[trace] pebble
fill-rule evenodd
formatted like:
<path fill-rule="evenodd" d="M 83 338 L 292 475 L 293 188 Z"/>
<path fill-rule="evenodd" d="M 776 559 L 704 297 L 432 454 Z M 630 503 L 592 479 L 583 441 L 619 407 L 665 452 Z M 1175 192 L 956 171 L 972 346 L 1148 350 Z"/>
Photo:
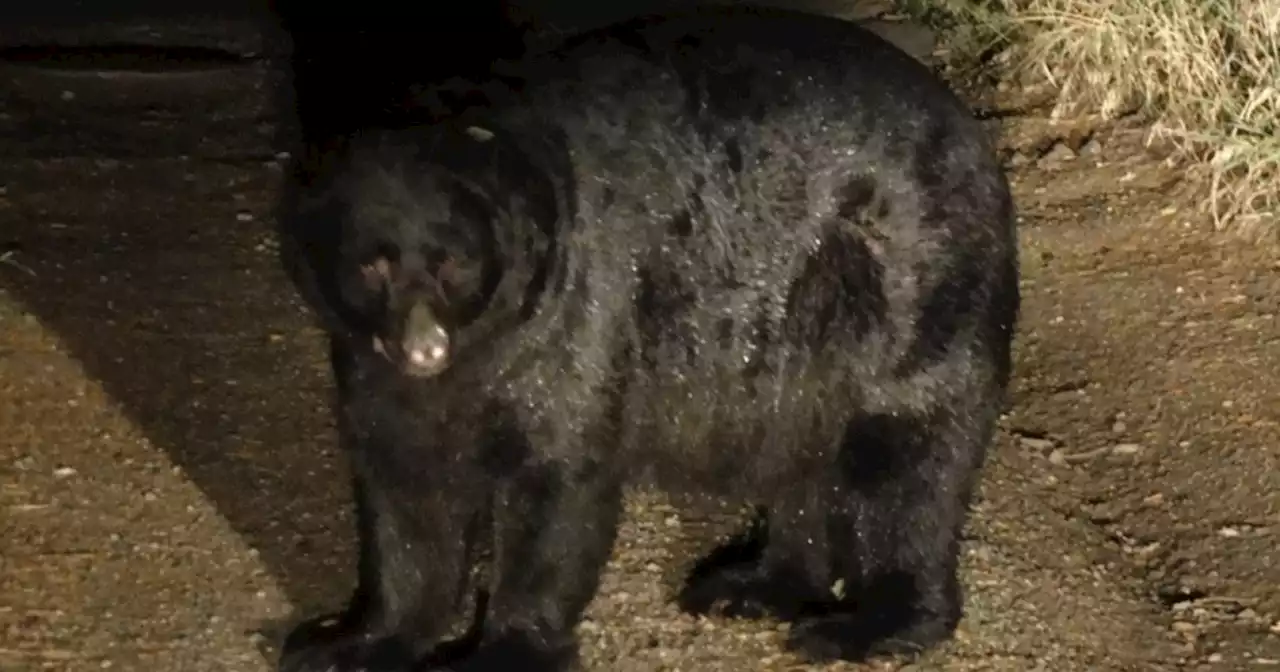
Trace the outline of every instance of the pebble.
<path fill-rule="evenodd" d="M 1023 437 L 1019 439 L 1021 445 L 1025 448 L 1036 451 L 1046 451 L 1054 448 L 1054 441 L 1047 439 L 1036 438 L 1030 437 Z"/>
<path fill-rule="evenodd" d="M 1121 443 L 1116 445 L 1112 449 L 1112 453 L 1116 455 L 1134 455 L 1141 452 L 1141 447 L 1139 444 L 1131 443 Z"/>
<path fill-rule="evenodd" d="M 1055 144 L 1051 150 L 1041 157 L 1041 161 L 1049 163 L 1070 161 L 1077 157 L 1077 153 L 1065 144 L 1060 142 Z"/>

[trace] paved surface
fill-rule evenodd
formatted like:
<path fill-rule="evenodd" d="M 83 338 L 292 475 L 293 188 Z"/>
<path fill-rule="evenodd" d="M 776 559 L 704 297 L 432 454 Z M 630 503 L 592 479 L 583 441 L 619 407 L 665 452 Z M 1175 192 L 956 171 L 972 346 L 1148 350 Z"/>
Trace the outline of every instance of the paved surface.
<path fill-rule="evenodd" d="M 0 671 L 267 672 L 282 625 L 297 614 L 339 605 L 349 589 L 354 552 L 345 475 L 326 410 L 329 382 L 321 342 L 275 263 L 269 219 L 282 172 L 274 156 L 268 70 L 261 64 L 218 71 L 115 78 L 4 67 L 0 78 Z M 1026 318 L 1019 344 L 1016 399 L 992 458 L 965 549 L 969 612 L 956 641 L 915 664 L 914 670 L 1280 670 L 1280 267 L 1270 252 L 1206 233 L 1170 185 L 1171 171 L 1135 152 L 1133 133 L 1100 133 L 1030 117 L 1010 121 L 1008 141 L 1024 223 Z M 783 633 L 771 625 L 683 618 L 667 602 L 681 571 L 732 519 L 727 512 L 686 507 L 638 492 L 608 574 L 581 634 L 590 670 L 803 670 L 777 647 Z M 227 23 L 219 41 L 243 52 L 261 49 L 253 33 Z M 172 43 L 190 36 L 152 27 L 135 34 Z"/>

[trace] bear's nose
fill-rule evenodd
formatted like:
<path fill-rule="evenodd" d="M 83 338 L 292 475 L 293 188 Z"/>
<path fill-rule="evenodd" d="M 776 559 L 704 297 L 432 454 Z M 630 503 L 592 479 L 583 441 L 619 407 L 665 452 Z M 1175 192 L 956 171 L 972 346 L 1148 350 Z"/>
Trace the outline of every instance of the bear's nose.
<path fill-rule="evenodd" d="M 417 304 L 411 308 L 406 320 L 406 326 L 401 346 L 409 366 L 409 373 L 416 375 L 431 375 L 442 370 L 447 363 L 449 352 L 449 335 L 425 304 Z"/>

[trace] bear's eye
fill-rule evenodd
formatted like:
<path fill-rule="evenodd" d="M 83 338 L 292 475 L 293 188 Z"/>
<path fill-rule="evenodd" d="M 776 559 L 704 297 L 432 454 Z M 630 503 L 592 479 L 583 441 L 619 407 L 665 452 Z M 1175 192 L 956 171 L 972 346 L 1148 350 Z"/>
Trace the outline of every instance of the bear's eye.
<path fill-rule="evenodd" d="M 457 286 L 460 272 L 459 264 L 455 258 L 449 257 L 439 264 L 437 275 L 441 282 L 453 286 Z"/>
<path fill-rule="evenodd" d="M 479 276 L 479 270 L 474 263 L 468 263 L 455 257 L 449 257 L 439 264 L 436 269 L 435 275 L 438 284 L 443 293 L 454 298 L 462 298 L 477 290 L 476 284 Z"/>

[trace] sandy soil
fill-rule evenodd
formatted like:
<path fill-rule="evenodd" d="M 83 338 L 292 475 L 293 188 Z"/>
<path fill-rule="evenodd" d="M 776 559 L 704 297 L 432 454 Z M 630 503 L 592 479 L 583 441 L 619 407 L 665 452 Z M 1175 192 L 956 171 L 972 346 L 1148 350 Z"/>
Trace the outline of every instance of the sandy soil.
<path fill-rule="evenodd" d="M 0 67 L 0 548 L 0 670 L 267 672 L 281 627 L 297 614 L 338 606 L 350 588 L 353 542 L 345 476 L 326 409 L 329 383 L 321 342 L 275 262 L 269 223 L 282 172 L 271 145 L 275 125 L 266 66 L 259 63 L 206 72 L 122 78 Z M 914 670 L 1280 670 L 1280 264 L 1272 251 L 1210 232 L 1177 188 L 1178 173 L 1141 149 L 1139 129 L 1047 120 L 1031 112 L 1002 123 L 1023 219 L 1025 318 L 1019 340 L 1016 395 L 988 469 L 965 549 L 969 613 L 955 641 L 909 667 Z M 808 670 L 777 648 L 783 633 L 773 625 L 689 619 L 668 604 L 681 570 L 732 521 L 727 512 L 683 507 L 652 494 L 637 492 L 609 573 L 582 629 L 585 657 L 592 670 Z"/>

